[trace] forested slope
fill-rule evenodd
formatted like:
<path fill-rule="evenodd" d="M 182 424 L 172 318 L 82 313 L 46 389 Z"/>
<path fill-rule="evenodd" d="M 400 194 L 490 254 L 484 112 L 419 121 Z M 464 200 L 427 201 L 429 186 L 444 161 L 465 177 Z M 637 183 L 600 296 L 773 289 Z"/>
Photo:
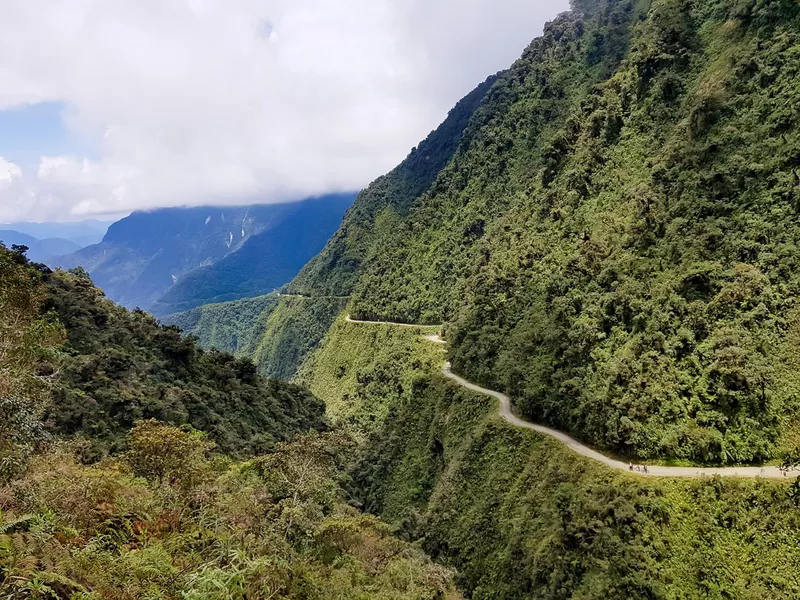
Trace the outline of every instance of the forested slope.
<path fill-rule="evenodd" d="M 83 273 L 55 273 L 29 263 L 21 250 L 0 246 L 0 598 L 27 600 L 137 600 L 143 598 L 223 600 L 267 599 L 341 600 L 459 600 L 451 570 L 432 564 L 419 548 L 393 537 L 388 526 L 375 517 L 363 515 L 346 503 L 340 486 L 350 440 L 340 433 L 304 432 L 319 405 L 295 385 L 259 382 L 251 364 L 218 354 L 206 354 L 141 312 L 130 313 L 106 300 Z M 63 413 L 64 392 L 90 406 L 81 439 L 71 440 L 43 419 L 48 408 L 56 419 Z M 120 439 L 115 453 L 88 465 L 85 439 L 103 442 L 95 415 L 106 419 L 104 426 Z M 158 383 L 171 385 L 171 412 L 143 404 L 157 402 Z M 293 439 L 271 444 L 269 453 L 253 458 L 252 428 L 257 426 L 261 441 Z M 127 418 L 145 416 L 148 410 L 180 424 L 180 428 L 154 420 L 140 420 L 131 426 Z M 231 448 L 248 460 L 235 463 L 227 450 Z M 194 420 L 198 408 L 211 420 Z M 101 415 L 92 414 L 92 404 L 102 405 Z M 207 429 L 207 433 L 192 428 L 187 422 Z"/>
<path fill-rule="evenodd" d="M 183 339 L 178 329 L 159 325 L 152 316 L 142 311 L 129 311 L 107 300 L 84 272 L 58 272 L 45 274 L 46 308 L 51 309 L 65 329 L 67 340 L 62 350 L 53 400 L 48 416 L 57 432 L 67 436 L 78 435 L 92 441 L 92 456 L 117 449 L 123 435 L 139 420 L 152 418 L 178 425 L 188 425 L 206 432 L 222 451 L 239 456 L 262 452 L 276 443 L 313 428 L 324 428 L 322 404 L 305 390 L 287 383 L 260 379 L 252 361 L 216 351 L 205 352 L 191 339 Z"/>
<path fill-rule="evenodd" d="M 406 216 L 388 210 L 380 214 L 354 292 L 354 316 L 427 323 L 447 322 L 454 368 L 471 379 L 508 391 L 526 416 L 567 430 L 591 443 L 631 455 L 724 463 L 770 461 L 797 443 L 798 261 L 800 178 L 800 138 L 797 79 L 800 68 L 800 7 L 792 1 L 744 2 L 675 0 L 583 2 L 551 23 L 511 69 L 501 74 L 471 119 L 461 144 L 429 190 L 413 203 Z"/>
<path fill-rule="evenodd" d="M 495 81 L 495 77 L 490 77 L 464 98 L 452 109 L 443 123 L 415 148 L 401 164 L 388 174 L 379 178 L 357 196 L 355 203 L 347 213 L 342 225 L 322 251 L 307 264 L 287 288 L 290 293 L 312 296 L 346 296 L 350 294 L 359 275 L 361 264 L 376 238 L 375 231 L 377 217 L 386 212 L 402 215 L 406 214 L 414 200 L 429 188 L 439 172 L 450 161 L 465 133 L 465 129 L 487 92 Z"/>
<path fill-rule="evenodd" d="M 421 544 L 433 557 L 458 568 L 460 586 L 472 600 L 507 599 L 603 599 L 648 600 L 701 598 L 751 600 L 759 598 L 790 599 L 800 594 L 800 555 L 795 541 L 800 532 L 800 481 L 790 477 L 783 481 L 718 478 L 684 479 L 644 478 L 614 471 L 578 455 L 551 438 L 509 425 L 498 417 L 494 399 L 462 389 L 441 375 L 442 347 L 421 337 L 427 330 L 345 322 L 340 319 L 299 376 L 326 404 L 333 424 L 354 432 L 363 441 L 351 470 L 351 493 L 362 508 L 395 524 L 400 535 Z"/>
<path fill-rule="evenodd" d="M 287 380 L 292 378 L 308 356 L 319 344 L 338 315 L 347 303 L 347 297 L 312 297 L 288 296 L 276 294 L 223 303 L 206 305 L 184 312 L 164 317 L 165 321 L 178 327 L 185 333 L 197 336 L 199 342 L 205 349 L 213 348 L 251 359 L 263 376 Z"/>
<path fill-rule="evenodd" d="M 204 305 L 190 310 L 169 315 L 163 318 L 163 322 L 179 327 L 184 333 L 194 335 L 201 346 L 208 349 L 213 348 L 236 355 L 243 354 L 250 354 L 259 337 L 260 325 L 264 318 L 273 312 L 280 301 L 280 296 L 276 293 L 222 303 Z"/>

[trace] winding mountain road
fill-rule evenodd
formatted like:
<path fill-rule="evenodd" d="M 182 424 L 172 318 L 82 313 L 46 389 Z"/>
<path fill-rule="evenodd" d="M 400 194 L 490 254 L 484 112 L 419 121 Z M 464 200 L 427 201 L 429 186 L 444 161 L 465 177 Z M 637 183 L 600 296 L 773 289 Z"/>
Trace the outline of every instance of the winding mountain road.
<path fill-rule="evenodd" d="M 716 475 L 728 477 L 784 479 L 788 477 L 788 473 L 776 466 L 756 467 L 680 467 L 648 465 L 647 472 L 630 468 L 630 464 L 601 454 L 563 432 L 523 420 L 513 413 L 511 401 L 508 395 L 479 386 L 452 372 L 451 365 L 448 361 L 441 370 L 444 375 L 466 389 L 495 398 L 499 401 L 499 416 L 513 426 L 531 430 L 555 438 L 576 453 L 599 462 L 613 469 L 630 472 L 635 475 L 650 477 L 670 477 L 693 478 L 711 477 Z M 380 321 L 366 321 L 356 320 L 347 315 L 346 321 L 350 323 L 423 328 L 436 326 L 426 326 Z M 442 344 L 447 343 L 437 335 L 433 334 L 422 336 L 429 341 Z"/>

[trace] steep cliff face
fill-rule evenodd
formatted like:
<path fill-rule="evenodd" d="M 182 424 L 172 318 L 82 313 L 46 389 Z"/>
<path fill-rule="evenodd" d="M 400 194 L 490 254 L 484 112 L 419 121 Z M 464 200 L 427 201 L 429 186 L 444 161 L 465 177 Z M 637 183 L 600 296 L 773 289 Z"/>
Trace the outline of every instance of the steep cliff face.
<path fill-rule="evenodd" d="M 380 236 L 375 234 L 376 221 L 383 212 L 406 215 L 415 199 L 428 190 L 440 171 L 451 160 L 459 145 L 469 134 L 465 130 L 496 78 L 490 77 L 458 103 L 450 112 L 445 121 L 411 152 L 401 164 L 388 174 L 378 179 L 358 195 L 353 206 L 348 212 L 341 227 L 320 253 L 310 261 L 287 288 L 292 293 L 313 296 L 345 296 L 350 294 L 360 274 L 361 265 Z"/>
<path fill-rule="evenodd" d="M 652 478 L 612 470 L 580 456 L 553 439 L 511 426 L 499 418 L 495 400 L 463 389 L 440 374 L 443 348 L 419 335 L 429 330 L 349 323 L 343 317 L 335 323 L 322 346 L 301 371 L 300 377 L 326 404 L 330 419 L 363 439 L 351 474 L 350 493 L 360 507 L 393 523 L 400 536 L 417 542 L 439 561 L 457 567 L 461 587 L 472 600 L 521 599 L 564 600 L 578 598 L 587 600 L 792 599 L 800 592 L 798 573 L 800 522 L 800 481 L 722 478 Z"/>
<path fill-rule="evenodd" d="M 448 163 L 413 203 L 371 205 L 374 222 L 353 218 L 368 202 L 363 193 L 329 249 L 358 224 L 371 224 L 358 265 L 351 310 L 356 316 L 414 323 L 446 323 L 454 367 L 471 378 L 509 392 L 524 415 L 563 428 L 592 443 L 625 454 L 706 462 L 748 462 L 779 458 L 797 435 L 798 243 L 800 235 L 800 138 L 797 78 L 800 67 L 797 4 L 789 1 L 739 2 L 677 0 L 578 2 L 575 10 L 556 19 L 509 70 L 499 75 L 472 114 Z M 326 277 L 331 281 L 354 270 L 330 263 Z"/>

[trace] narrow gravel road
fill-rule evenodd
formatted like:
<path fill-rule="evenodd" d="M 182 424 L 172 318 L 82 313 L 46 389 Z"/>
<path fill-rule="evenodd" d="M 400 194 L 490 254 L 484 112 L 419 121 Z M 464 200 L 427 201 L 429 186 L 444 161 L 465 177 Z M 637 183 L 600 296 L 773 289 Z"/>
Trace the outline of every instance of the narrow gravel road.
<path fill-rule="evenodd" d="M 770 478 L 779 479 L 788 478 L 788 473 L 775 466 L 760 467 L 676 467 L 648 465 L 646 474 L 643 470 L 630 470 L 630 464 L 606 456 L 588 447 L 565 433 L 551 428 L 526 421 L 513 414 L 510 398 L 506 394 L 485 388 L 471 382 L 452 372 L 450 362 L 443 365 L 442 374 L 469 390 L 496 398 L 499 402 L 499 415 L 511 425 L 530 430 L 555 438 L 578 454 L 602 463 L 610 468 L 629 472 L 635 475 L 650 477 L 685 477 L 692 478 L 711 477 L 717 475 L 728 477 L 757 478 Z M 389 322 L 354 320 L 347 314 L 347 322 L 361 324 L 387 325 L 405 327 L 428 327 L 424 326 Z M 447 343 L 437 335 L 424 335 L 424 339 L 436 343 Z"/>

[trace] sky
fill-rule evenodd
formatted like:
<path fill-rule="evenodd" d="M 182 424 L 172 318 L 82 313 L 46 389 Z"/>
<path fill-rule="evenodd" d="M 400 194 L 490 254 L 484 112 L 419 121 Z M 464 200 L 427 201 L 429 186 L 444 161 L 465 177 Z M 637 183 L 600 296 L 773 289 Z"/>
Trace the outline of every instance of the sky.
<path fill-rule="evenodd" d="M 488 76 L 510 65 L 547 22 L 568 8 L 567 0 L 131 0 L 27 0 L 5 3 L 0 24 L 0 222 L 70 220 L 121 215 L 133 210 L 166 206 L 282 202 L 336 192 L 358 190 L 393 167 L 444 118 L 451 106 Z"/>

